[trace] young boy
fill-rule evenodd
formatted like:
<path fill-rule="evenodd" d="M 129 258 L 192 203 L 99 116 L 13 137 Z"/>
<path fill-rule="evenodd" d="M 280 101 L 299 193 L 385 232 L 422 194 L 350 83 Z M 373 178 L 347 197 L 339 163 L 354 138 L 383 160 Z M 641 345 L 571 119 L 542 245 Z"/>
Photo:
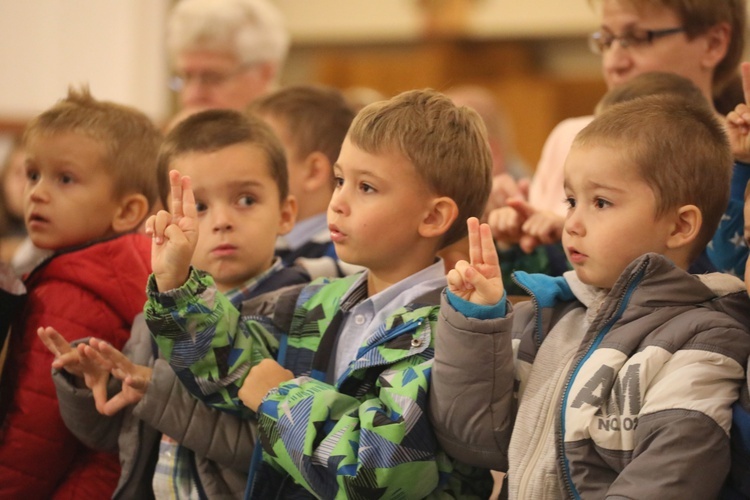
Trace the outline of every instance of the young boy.
<path fill-rule="evenodd" d="M 63 331 L 69 340 L 96 334 L 119 348 L 128 340 L 131 324 L 146 300 L 144 286 L 150 271 L 148 238 L 134 233 L 157 197 L 156 158 L 161 136 L 154 124 L 141 112 L 114 103 L 95 100 L 87 90 L 69 90 L 67 97 L 31 121 L 24 134 L 23 145 L 26 155 L 25 221 L 30 239 L 36 247 L 54 251 L 54 255 L 36 268 L 25 280 L 27 295 L 24 307 L 16 311 L 12 323 L 8 358 L 2 375 L 0 457 L 0 498 L 105 497 L 112 494 L 120 470 L 116 455 L 89 451 L 67 430 L 59 414 L 58 405 L 48 368 L 53 358 L 35 334 L 38 327 L 48 324 Z"/>
<path fill-rule="evenodd" d="M 326 211 L 334 189 L 333 166 L 339 155 L 342 143 L 354 117 L 354 113 L 338 89 L 309 85 L 284 87 L 253 102 L 249 109 L 265 120 L 279 137 L 287 154 L 290 184 L 290 192 L 297 199 L 298 213 L 296 225 L 288 234 L 280 238 L 277 244 L 277 255 L 281 256 L 286 264 L 296 263 L 303 266 L 313 278 L 342 276 L 360 271 L 360 267 L 340 262 L 337 258 L 326 220 Z"/>
<path fill-rule="evenodd" d="M 508 471 L 509 498 L 716 498 L 730 467 L 729 429 L 750 350 L 750 301 L 740 280 L 725 274 L 691 275 L 683 271 L 711 237 L 727 204 L 732 158 L 721 124 L 706 105 L 670 96 L 650 96 L 620 104 L 605 111 L 578 135 L 565 165 L 565 187 L 569 208 L 563 235 L 564 249 L 575 270 L 557 278 L 516 272 L 515 279 L 534 299 L 514 307 L 507 303 L 489 227 L 470 220 L 471 262 L 461 261 L 448 276 L 449 288 L 441 311 L 429 411 L 441 444 L 459 460 Z"/>
<path fill-rule="evenodd" d="M 186 265 L 167 268 L 160 262 L 182 261 L 193 252 L 180 230 L 193 218 L 186 202 L 176 224 L 162 212 L 149 222 L 155 241 L 154 273 L 149 285 L 146 319 L 160 349 L 191 392 L 219 408 L 241 408 L 240 397 L 257 414 L 264 454 L 254 482 L 254 498 L 293 497 L 339 498 L 365 496 L 416 498 L 489 493 L 487 482 L 465 477 L 437 446 L 425 413 L 439 292 L 445 287 L 444 268 L 435 253 L 465 235 L 464 219 L 481 214 L 490 189 L 491 158 L 481 120 L 474 111 L 454 106 L 449 99 L 431 90 L 407 92 L 392 99 L 367 106 L 354 119 L 334 169 L 336 187 L 328 209 L 329 230 L 340 259 L 368 268 L 364 273 L 337 280 L 318 280 L 303 290 L 280 296 L 273 311 L 273 326 L 283 332 L 278 361 L 259 356 L 266 331 L 260 322 L 236 316 L 210 280 L 189 272 Z"/>
<path fill-rule="evenodd" d="M 74 350 L 51 329 L 39 331 L 49 349 L 58 354 L 53 373 L 64 419 L 73 432 L 95 449 L 119 447 L 120 459 L 124 466 L 114 498 L 143 498 L 174 495 L 205 498 L 240 497 L 244 491 L 258 422 L 211 409 L 192 397 L 177 380 L 174 372 L 165 361 L 156 358 L 149 331 L 142 319 L 134 328 L 131 338 L 122 353 L 98 340 L 93 339 Z M 253 296 L 281 287 L 294 285 L 310 281 L 303 270 L 285 267 L 273 254 L 276 237 L 290 230 L 294 222 L 294 200 L 289 194 L 284 154 L 280 143 L 268 126 L 257 118 L 245 117 L 236 111 L 208 111 L 188 117 L 166 136 L 159 158 L 159 170 L 165 174 L 171 169 L 175 192 L 179 192 L 179 175 L 189 176 L 195 195 L 197 243 L 192 265 L 213 276 L 216 287 L 238 307 Z M 112 383 L 110 394 L 117 393 L 118 381 L 108 375 L 96 381 L 97 367 L 85 368 L 88 361 L 101 362 L 123 381 L 121 392 L 107 401 L 105 391 L 98 391 L 95 383 L 88 384 L 93 391 L 81 391 L 73 375 L 88 375 L 92 382 Z"/>
<path fill-rule="evenodd" d="M 492 211 L 487 221 L 492 231 L 493 237 L 500 242 L 513 244 L 499 252 L 504 281 L 509 295 L 525 295 L 523 291 L 509 279 L 515 270 L 559 276 L 571 269 L 560 243 L 565 218 L 548 211 L 538 211 L 531 205 L 520 198 L 507 199 L 507 206 Z M 610 90 L 601 98 L 596 107 L 596 113 L 599 114 L 612 105 L 645 96 L 662 94 L 673 95 L 697 102 L 706 102 L 700 89 L 690 80 L 675 73 L 659 72 L 649 72 L 638 75 Z M 700 273 L 714 270 L 704 252 L 690 268 L 692 272 Z M 540 243 L 545 246 L 537 247 Z"/>

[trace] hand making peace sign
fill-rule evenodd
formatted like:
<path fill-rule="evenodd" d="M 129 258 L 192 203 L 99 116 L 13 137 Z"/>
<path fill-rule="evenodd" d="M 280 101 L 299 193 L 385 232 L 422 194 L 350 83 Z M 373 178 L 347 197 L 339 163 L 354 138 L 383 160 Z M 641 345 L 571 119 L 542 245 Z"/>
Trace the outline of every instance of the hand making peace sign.
<path fill-rule="evenodd" d="M 187 280 L 189 273 L 191 260 L 197 243 L 198 233 L 197 213 L 194 195 L 189 177 L 180 175 L 179 171 L 173 170 L 169 173 L 171 192 L 171 213 L 163 210 L 152 216 L 146 221 L 145 232 L 152 237 L 152 269 L 155 276 L 158 289 L 162 292 L 182 286 Z"/>
<path fill-rule="evenodd" d="M 472 217 L 467 220 L 469 243 L 470 262 L 462 260 L 457 263 L 454 269 L 449 272 L 447 277 L 449 290 L 460 298 L 479 305 L 496 305 L 503 296 L 504 289 L 497 251 L 495 247 L 489 226 L 485 224 L 479 224 L 478 218 Z"/>

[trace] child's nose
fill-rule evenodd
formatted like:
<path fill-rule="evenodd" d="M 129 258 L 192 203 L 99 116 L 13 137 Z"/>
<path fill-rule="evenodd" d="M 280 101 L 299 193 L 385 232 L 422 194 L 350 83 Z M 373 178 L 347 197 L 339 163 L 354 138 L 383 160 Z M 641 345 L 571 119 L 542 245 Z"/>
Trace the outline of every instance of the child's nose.
<path fill-rule="evenodd" d="M 343 188 L 335 190 L 333 194 L 329 203 L 329 208 L 333 213 L 345 215 L 348 211 L 348 204 L 346 200 Z"/>
<path fill-rule="evenodd" d="M 584 225 L 581 219 L 581 215 L 574 209 L 569 211 L 569 212 L 567 217 L 565 221 L 564 228 L 567 233 L 572 235 L 583 236 L 585 233 Z"/>
<path fill-rule="evenodd" d="M 27 195 L 31 200 L 39 202 L 48 199 L 48 191 L 46 187 L 46 183 L 40 180 L 30 185 L 27 188 Z"/>
<path fill-rule="evenodd" d="M 228 231 L 233 229 L 233 223 L 231 215 L 228 210 L 224 209 L 220 207 L 213 207 L 213 217 L 212 221 L 213 231 L 217 232 L 224 231 Z"/>

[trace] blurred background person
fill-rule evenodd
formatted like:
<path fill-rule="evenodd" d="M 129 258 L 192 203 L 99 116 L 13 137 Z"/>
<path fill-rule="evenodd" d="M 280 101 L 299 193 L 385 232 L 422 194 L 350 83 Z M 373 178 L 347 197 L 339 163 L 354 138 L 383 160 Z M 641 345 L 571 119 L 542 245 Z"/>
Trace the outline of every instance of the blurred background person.
<path fill-rule="evenodd" d="M 224 108 L 242 110 L 257 97 L 264 94 L 274 86 L 287 55 L 290 39 L 281 14 L 269 0 L 180 0 L 171 11 L 167 28 L 167 47 L 174 72 L 169 85 L 179 95 L 178 104 L 181 109 L 198 108 Z"/>
<path fill-rule="evenodd" d="M 23 196 L 26 179 L 24 164 L 24 153 L 18 144 L 14 144 L 12 148 L 0 170 L 0 262 L 9 264 L 26 235 L 24 222 Z"/>

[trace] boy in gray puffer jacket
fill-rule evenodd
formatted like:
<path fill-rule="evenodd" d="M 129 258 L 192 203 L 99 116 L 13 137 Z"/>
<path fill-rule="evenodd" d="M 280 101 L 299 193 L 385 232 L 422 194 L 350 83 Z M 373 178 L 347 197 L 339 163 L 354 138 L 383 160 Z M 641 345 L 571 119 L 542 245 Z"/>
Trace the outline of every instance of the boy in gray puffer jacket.
<path fill-rule="evenodd" d="M 670 96 L 652 96 L 617 105 L 601 114 L 577 136 L 565 166 L 565 188 L 569 208 L 562 240 L 574 270 L 558 278 L 516 272 L 514 279 L 533 299 L 513 307 L 507 301 L 489 228 L 470 219 L 471 262 L 462 261 L 450 272 L 439 324 L 429 410 L 440 444 L 458 460 L 508 472 L 509 498 L 716 498 L 729 472 L 732 407 L 746 382 L 745 371 L 750 348 L 750 300 L 741 281 L 726 274 L 690 275 L 685 270 L 711 239 L 728 200 L 732 160 L 729 144 L 720 123 L 705 105 Z"/>

